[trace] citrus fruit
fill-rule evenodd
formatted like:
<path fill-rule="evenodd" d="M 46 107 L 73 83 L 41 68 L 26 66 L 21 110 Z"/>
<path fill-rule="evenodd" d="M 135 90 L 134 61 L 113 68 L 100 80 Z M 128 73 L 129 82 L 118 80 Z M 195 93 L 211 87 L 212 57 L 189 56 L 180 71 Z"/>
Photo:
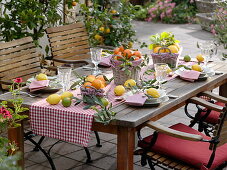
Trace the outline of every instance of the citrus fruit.
<path fill-rule="evenodd" d="M 86 77 L 85 80 L 85 81 L 89 82 L 93 82 L 96 78 L 94 75 L 90 75 Z"/>
<path fill-rule="evenodd" d="M 180 47 L 178 43 L 173 44 L 178 48 L 179 51 L 180 49 Z"/>
<path fill-rule="evenodd" d="M 120 51 L 120 49 L 119 48 L 115 48 L 114 50 L 114 54 L 118 54 Z"/>
<path fill-rule="evenodd" d="M 102 103 L 105 107 L 108 106 L 109 102 L 108 99 L 104 98 L 101 98 L 101 101 Z"/>
<path fill-rule="evenodd" d="M 158 53 L 158 51 L 161 53 L 165 53 L 165 49 L 161 49 L 160 51 L 158 50 L 162 47 L 159 46 L 157 48 L 156 46 L 153 50 L 153 53 Z"/>
<path fill-rule="evenodd" d="M 72 4 L 72 6 L 76 6 L 77 4 L 77 2 L 73 1 Z"/>
<path fill-rule="evenodd" d="M 62 99 L 67 98 L 65 97 L 72 98 L 73 96 L 73 94 L 71 92 L 67 91 L 66 91 L 62 93 L 61 98 Z"/>
<path fill-rule="evenodd" d="M 101 40 L 102 38 L 103 37 L 98 34 L 97 34 L 93 37 L 97 40 Z"/>
<path fill-rule="evenodd" d="M 201 66 L 197 64 L 193 64 L 195 65 L 192 65 L 192 70 L 198 71 L 201 72 L 202 70 Z"/>
<path fill-rule="evenodd" d="M 191 57 L 189 55 L 185 55 L 184 58 L 185 63 L 186 62 L 190 62 L 191 61 Z"/>
<path fill-rule="evenodd" d="M 203 62 L 204 60 L 204 59 L 203 55 L 200 54 L 196 56 L 197 61 L 199 62 Z"/>
<path fill-rule="evenodd" d="M 110 33 L 110 28 L 106 28 L 105 31 L 106 34 Z"/>
<path fill-rule="evenodd" d="M 114 88 L 114 92 L 116 96 L 120 96 L 124 94 L 125 93 L 125 89 L 124 86 L 120 85 L 119 85 Z"/>
<path fill-rule="evenodd" d="M 104 82 L 105 82 L 105 79 L 103 75 L 100 75 L 96 76 L 96 79 L 98 79 Z"/>
<path fill-rule="evenodd" d="M 104 32 L 105 30 L 105 28 L 104 27 L 101 27 L 100 26 L 99 31 Z"/>
<path fill-rule="evenodd" d="M 146 93 L 151 96 L 155 98 L 159 98 L 160 96 L 159 92 L 154 88 L 150 88 L 146 90 Z"/>
<path fill-rule="evenodd" d="M 130 49 L 125 49 L 123 53 L 124 56 L 128 58 L 130 58 L 132 55 L 132 53 Z"/>
<path fill-rule="evenodd" d="M 37 81 L 48 80 L 48 78 L 46 74 L 41 73 L 37 75 L 36 78 Z"/>
<path fill-rule="evenodd" d="M 178 53 L 179 50 L 178 49 L 175 45 L 171 45 L 167 47 L 170 49 L 171 53 Z"/>
<path fill-rule="evenodd" d="M 136 51 L 132 54 L 140 58 L 142 57 L 142 55 L 140 51 Z"/>
<path fill-rule="evenodd" d="M 64 107 L 68 107 L 71 106 L 72 101 L 71 98 L 67 97 L 66 97 L 62 99 L 62 104 Z"/>
<path fill-rule="evenodd" d="M 116 14 L 118 12 L 115 10 L 111 10 L 110 13 L 112 14 Z"/>
<path fill-rule="evenodd" d="M 139 57 L 135 57 L 134 60 L 135 61 L 139 60 L 140 58 Z"/>
<path fill-rule="evenodd" d="M 96 79 L 90 84 L 93 84 L 91 85 L 97 89 L 100 89 L 101 87 L 102 81 L 98 79 Z"/>
<path fill-rule="evenodd" d="M 128 48 L 132 48 L 133 46 L 133 42 L 129 42 L 128 44 Z"/>
<path fill-rule="evenodd" d="M 92 86 L 91 82 L 86 82 L 82 85 L 86 88 L 92 88 L 89 86 Z"/>
<path fill-rule="evenodd" d="M 136 86 L 136 81 L 132 79 L 127 80 L 124 84 L 124 86 L 128 88 L 134 86 Z"/>
<path fill-rule="evenodd" d="M 168 67 L 167 70 L 167 74 L 171 73 L 172 71 L 172 69 Z"/>
<path fill-rule="evenodd" d="M 120 46 L 119 49 L 120 52 L 124 52 L 124 47 L 122 46 Z"/>
<path fill-rule="evenodd" d="M 54 105 L 55 105 L 59 103 L 61 99 L 61 96 L 57 94 L 51 94 L 53 95 L 49 95 L 46 100 L 49 104 Z"/>

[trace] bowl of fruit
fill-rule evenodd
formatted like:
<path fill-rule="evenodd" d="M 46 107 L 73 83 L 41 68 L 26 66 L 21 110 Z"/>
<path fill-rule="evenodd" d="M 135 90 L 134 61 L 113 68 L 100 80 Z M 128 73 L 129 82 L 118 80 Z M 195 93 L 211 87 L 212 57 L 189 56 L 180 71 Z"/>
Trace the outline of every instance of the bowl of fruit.
<path fill-rule="evenodd" d="M 131 79 L 138 80 L 139 78 L 139 73 L 142 61 L 143 61 L 141 52 L 137 50 L 125 49 L 122 45 L 114 50 L 114 54 L 112 56 L 111 60 L 110 60 L 113 71 L 114 81 L 116 85 L 118 85 L 123 84 L 126 80 Z"/>

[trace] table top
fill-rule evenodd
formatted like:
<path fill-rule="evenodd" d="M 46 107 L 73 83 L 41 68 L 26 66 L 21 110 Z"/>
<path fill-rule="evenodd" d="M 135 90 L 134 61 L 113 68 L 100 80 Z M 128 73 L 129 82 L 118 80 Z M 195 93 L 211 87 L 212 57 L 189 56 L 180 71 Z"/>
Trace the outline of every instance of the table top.
<path fill-rule="evenodd" d="M 223 84 L 227 83 L 227 70 L 226 63 L 222 62 L 213 62 L 208 64 L 216 71 L 222 72 L 223 74 L 213 76 L 204 81 L 192 82 L 185 81 L 178 78 L 172 80 L 167 82 L 164 86 L 168 94 L 175 95 L 179 97 L 175 99 L 171 99 L 157 107 L 135 107 L 129 106 L 123 103 L 113 108 L 113 109 L 117 114 L 116 119 L 111 122 L 112 125 L 115 125 L 129 127 L 136 127 L 141 124 L 154 117 L 166 112 L 172 112 L 173 108 L 178 106 L 183 103 L 188 99 L 194 96 L 203 91 L 210 90 Z M 29 108 L 32 104 L 32 103 L 36 102 L 42 98 L 37 97 L 33 98 L 23 95 L 24 101 L 23 106 Z M 11 94 L 9 92 L 0 95 L 0 101 L 6 100 L 11 98 Z M 90 71 L 82 69 L 77 69 L 77 73 L 83 75 L 89 74 Z M 110 74 L 110 69 L 106 69 L 108 70 L 104 73 Z"/>

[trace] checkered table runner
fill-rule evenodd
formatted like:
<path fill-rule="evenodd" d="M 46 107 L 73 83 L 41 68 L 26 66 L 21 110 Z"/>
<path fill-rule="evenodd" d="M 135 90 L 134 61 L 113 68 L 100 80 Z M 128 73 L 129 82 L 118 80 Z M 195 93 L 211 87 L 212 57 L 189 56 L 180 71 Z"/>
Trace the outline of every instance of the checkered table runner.
<path fill-rule="evenodd" d="M 83 102 L 75 106 L 73 104 L 69 107 L 63 107 L 60 103 L 57 105 L 51 105 L 46 102 L 46 99 L 43 99 L 31 105 L 30 109 L 31 127 L 34 133 L 38 135 L 45 136 L 58 139 L 69 142 L 80 144 L 85 147 L 88 145 L 90 137 L 92 124 L 95 111 L 90 109 L 84 110 L 83 111 L 83 107 L 86 106 Z M 113 105 L 118 105 L 116 104 L 122 103 L 114 101 L 115 96 L 113 92 L 114 86 L 115 85 L 111 85 L 111 88 L 108 93 L 108 97 L 109 101 L 113 103 Z M 75 97 L 80 97 L 80 90 L 78 89 L 72 92 Z"/>

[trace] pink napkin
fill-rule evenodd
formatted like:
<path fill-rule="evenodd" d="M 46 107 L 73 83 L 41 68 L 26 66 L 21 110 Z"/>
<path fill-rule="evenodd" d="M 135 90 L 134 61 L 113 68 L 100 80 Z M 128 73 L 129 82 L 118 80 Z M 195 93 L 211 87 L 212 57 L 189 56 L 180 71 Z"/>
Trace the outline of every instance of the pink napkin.
<path fill-rule="evenodd" d="M 103 57 L 100 62 L 99 65 L 106 66 L 106 67 L 110 67 L 111 66 L 110 61 L 110 60 L 112 57 L 112 55 L 107 56 L 109 57 Z"/>
<path fill-rule="evenodd" d="M 143 106 L 147 98 L 147 97 L 143 95 L 145 94 L 138 93 L 140 94 L 135 94 L 131 96 L 129 96 L 126 98 L 125 103 L 130 105 L 137 106 Z"/>
<path fill-rule="evenodd" d="M 49 84 L 49 80 L 43 80 L 41 81 L 33 80 L 29 86 L 29 88 L 31 92 L 34 91 L 35 91 L 46 88 L 46 86 L 47 88 Z"/>
<path fill-rule="evenodd" d="M 180 79 L 181 78 L 185 80 L 193 82 L 198 79 L 198 78 L 200 74 L 200 72 L 192 70 L 187 70 L 183 71 L 180 75 Z"/>

